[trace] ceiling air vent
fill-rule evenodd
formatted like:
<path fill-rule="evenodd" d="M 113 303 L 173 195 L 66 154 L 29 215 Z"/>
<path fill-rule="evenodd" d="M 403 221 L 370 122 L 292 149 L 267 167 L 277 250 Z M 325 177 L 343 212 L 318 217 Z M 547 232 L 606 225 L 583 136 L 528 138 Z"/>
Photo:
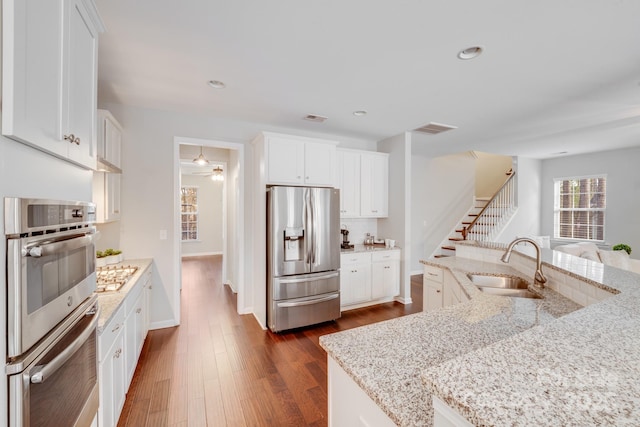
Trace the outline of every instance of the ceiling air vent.
<path fill-rule="evenodd" d="M 458 128 L 454 126 L 431 122 L 426 125 L 416 129 L 413 131 L 421 132 L 433 135 Z"/>
<path fill-rule="evenodd" d="M 323 116 L 311 114 L 308 115 L 304 117 L 304 119 L 309 121 L 321 123 L 327 120 L 328 118 Z"/>

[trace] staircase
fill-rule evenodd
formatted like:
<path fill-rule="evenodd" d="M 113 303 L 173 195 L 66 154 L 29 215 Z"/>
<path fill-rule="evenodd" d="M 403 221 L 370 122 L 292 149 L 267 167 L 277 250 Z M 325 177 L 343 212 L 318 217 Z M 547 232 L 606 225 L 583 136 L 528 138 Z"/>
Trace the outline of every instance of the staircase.
<path fill-rule="evenodd" d="M 433 256 L 435 258 L 455 256 L 455 243 L 466 240 L 483 241 L 492 241 L 507 223 L 515 211 L 516 202 L 515 172 L 511 170 L 507 174 L 508 178 L 498 191 L 490 198 L 476 198 L 473 206 L 442 243 L 439 249 Z"/>

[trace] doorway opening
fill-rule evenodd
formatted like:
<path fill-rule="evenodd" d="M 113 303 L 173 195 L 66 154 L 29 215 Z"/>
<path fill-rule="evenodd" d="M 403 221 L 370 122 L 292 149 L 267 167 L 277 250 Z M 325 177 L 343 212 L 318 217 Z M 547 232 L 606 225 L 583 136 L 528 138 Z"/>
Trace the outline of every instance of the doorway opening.
<path fill-rule="evenodd" d="M 182 137 L 175 137 L 174 142 L 174 227 L 176 238 L 174 248 L 174 260 L 177 266 L 175 281 L 181 285 L 175 287 L 175 307 L 180 307 L 180 302 L 182 283 L 182 255 L 201 256 L 222 255 L 222 280 L 237 296 L 237 311 L 241 314 L 248 312 L 245 306 L 244 265 L 242 255 L 244 251 L 244 144 Z M 209 162 L 199 166 L 192 161 L 202 155 Z"/>

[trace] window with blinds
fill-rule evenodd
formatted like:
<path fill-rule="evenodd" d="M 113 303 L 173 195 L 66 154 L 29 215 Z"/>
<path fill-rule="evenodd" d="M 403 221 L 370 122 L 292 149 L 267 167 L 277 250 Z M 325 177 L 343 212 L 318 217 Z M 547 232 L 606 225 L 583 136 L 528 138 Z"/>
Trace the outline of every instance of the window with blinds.
<path fill-rule="evenodd" d="M 555 179 L 554 184 L 555 188 L 554 219 L 554 237 L 579 240 L 604 241 L 604 236 L 606 201 L 606 176 L 592 176 L 590 177 L 579 177 Z"/>
<path fill-rule="evenodd" d="M 181 187 L 181 227 L 182 241 L 189 241 L 198 240 L 198 187 Z"/>

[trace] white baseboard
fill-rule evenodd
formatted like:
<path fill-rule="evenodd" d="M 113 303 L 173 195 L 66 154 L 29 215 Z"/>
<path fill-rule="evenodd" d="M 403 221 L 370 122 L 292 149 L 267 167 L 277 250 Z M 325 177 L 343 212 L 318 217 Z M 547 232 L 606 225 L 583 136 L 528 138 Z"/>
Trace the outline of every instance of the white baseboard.
<path fill-rule="evenodd" d="M 257 317 L 255 313 L 252 312 L 251 315 L 252 313 L 255 319 L 258 323 L 260 327 L 264 330 L 268 329 L 267 328 L 266 326 L 261 323 L 259 318 Z"/>
<path fill-rule="evenodd" d="M 154 322 L 150 323 L 149 328 L 151 330 L 161 329 L 179 326 L 179 323 L 178 323 L 173 320 L 164 320 L 166 321 L 162 321 Z"/>
<path fill-rule="evenodd" d="M 425 272 L 422 270 L 415 270 L 410 272 L 410 276 L 419 275 L 421 275 Z"/>
<path fill-rule="evenodd" d="M 236 288 L 231 281 L 230 282 L 229 280 L 224 283 L 224 285 L 230 286 L 229 287 L 234 294 L 238 294 L 236 293 L 238 292 Z"/>
<path fill-rule="evenodd" d="M 395 297 L 395 301 L 399 302 L 405 305 L 410 304 L 413 302 L 411 297 L 406 298 L 402 297 Z"/>
<path fill-rule="evenodd" d="M 223 252 L 221 251 L 216 251 L 214 252 L 204 252 L 196 253 L 182 254 L 182 258 L 197 257 L 204 256 L 219 255 L 223 255 Z"/>

